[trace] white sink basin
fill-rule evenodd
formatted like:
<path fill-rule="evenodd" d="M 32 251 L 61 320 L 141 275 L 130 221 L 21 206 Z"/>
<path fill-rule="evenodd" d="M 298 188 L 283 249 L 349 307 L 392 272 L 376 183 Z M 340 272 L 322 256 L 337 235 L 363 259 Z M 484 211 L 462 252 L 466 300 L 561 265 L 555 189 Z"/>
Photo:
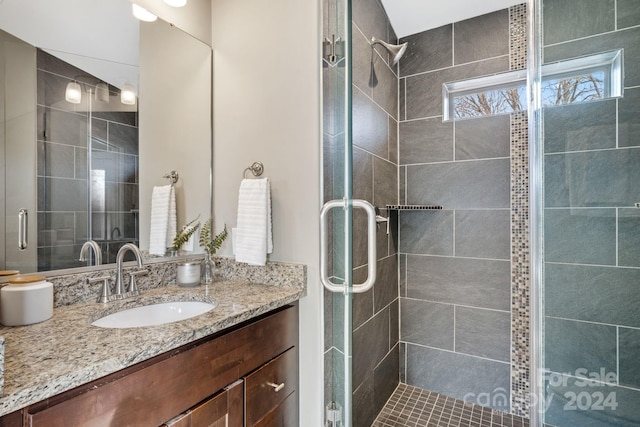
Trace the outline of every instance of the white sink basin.
<path fill-rule="evenodd" d="M 92 325 L 104 328 L 128 328 L 152 326 L 175 322 L 191 318 L 205 313 L 213 309 L 214 305 L 209 303 L 192 301 L 185 302 L 173 302 L 161 303 L 137 307 L 120 311 L 103 317 L 93 322 Z"/>

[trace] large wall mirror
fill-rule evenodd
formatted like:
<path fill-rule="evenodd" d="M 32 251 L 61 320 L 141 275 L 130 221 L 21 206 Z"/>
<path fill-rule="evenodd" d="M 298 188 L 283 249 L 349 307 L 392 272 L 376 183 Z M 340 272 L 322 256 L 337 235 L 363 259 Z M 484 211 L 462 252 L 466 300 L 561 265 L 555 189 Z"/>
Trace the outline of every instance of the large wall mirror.
<path fill-rule="evenodd" d="M 164 176 L 175 170 L 180 178 L 174 185 L 177 205 L 178 227 L 197 216 L 203 221 L 212 215 L 211 180 L 212 129 L 211 124 L 211 47 L 160 19 L 154 22 L 142 22 L 132 17 L 130 0 L 0 0 L 0 205 L 0 270 L 18 270 L 22 273 L 58 270 L 88 266 L 78 260 L 80 248 L 87 239 L 95 240 L 102 249 L 103 263 L 113 263 L 120 245 L 133 242 L 148 250 L 152 192 L 154 187 L 171 184 Z M 198 252 L 197 244 L 191 250 Z"/>

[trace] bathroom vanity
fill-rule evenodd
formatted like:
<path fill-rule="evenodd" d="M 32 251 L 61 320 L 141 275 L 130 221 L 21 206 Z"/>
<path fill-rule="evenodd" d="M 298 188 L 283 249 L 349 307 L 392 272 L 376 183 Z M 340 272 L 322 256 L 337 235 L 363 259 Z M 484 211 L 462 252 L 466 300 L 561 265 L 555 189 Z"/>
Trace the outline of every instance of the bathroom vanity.
<path fill-rule="evenodd" d="M 298 425 L 298 299 L 304 295 L 304 286 L 283 287 L 255 284 L 240 280 L 226 280 L 207 287 L 185 288 L 170 286 L 144 291 L 141 298 L 134 301 L 118 301 L 112 306 L 93 303 L 83 303 L 57 308 L 49 321 L 25 327 L 0 329 L 6 340 L 4 394 L 0 401 L 0 427 L 9 426 L 189 426 Z M 187 320 L 144 328 L 108 329 L 92 326 L 91 322 L 97 318 L 133 305 L 185 300 L 214 302 L 215 308 L 209 312 Z"/>

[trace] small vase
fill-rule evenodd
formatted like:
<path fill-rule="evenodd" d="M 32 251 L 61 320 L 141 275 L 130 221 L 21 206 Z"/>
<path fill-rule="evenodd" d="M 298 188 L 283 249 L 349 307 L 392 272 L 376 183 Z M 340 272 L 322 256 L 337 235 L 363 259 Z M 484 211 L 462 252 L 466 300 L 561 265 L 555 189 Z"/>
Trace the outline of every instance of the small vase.
<path fill-rule="evenodd" d="M 215 264 L 210 254 L 205 254 L 205 257 L 202 263 L 201 280 L 201 284 L 211 284 L 214 282 Z"/>

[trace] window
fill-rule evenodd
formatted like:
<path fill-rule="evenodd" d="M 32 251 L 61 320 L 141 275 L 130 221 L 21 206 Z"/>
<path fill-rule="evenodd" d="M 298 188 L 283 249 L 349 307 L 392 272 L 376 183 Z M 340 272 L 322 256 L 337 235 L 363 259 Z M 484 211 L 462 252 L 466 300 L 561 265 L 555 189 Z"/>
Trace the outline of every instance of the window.
<path fill-rule="evenodd" d="M 541 102 L 544 107 L 572 104 L 622 96 L 623 81 L 622 49 L 583 57 L 546 64 L 542 66 Z M 520 70 L 456 82 L 443 84 L 443 121 L 474 118 L 523 111 L 527 110 L 526 89 L 526 71 Z"/>

